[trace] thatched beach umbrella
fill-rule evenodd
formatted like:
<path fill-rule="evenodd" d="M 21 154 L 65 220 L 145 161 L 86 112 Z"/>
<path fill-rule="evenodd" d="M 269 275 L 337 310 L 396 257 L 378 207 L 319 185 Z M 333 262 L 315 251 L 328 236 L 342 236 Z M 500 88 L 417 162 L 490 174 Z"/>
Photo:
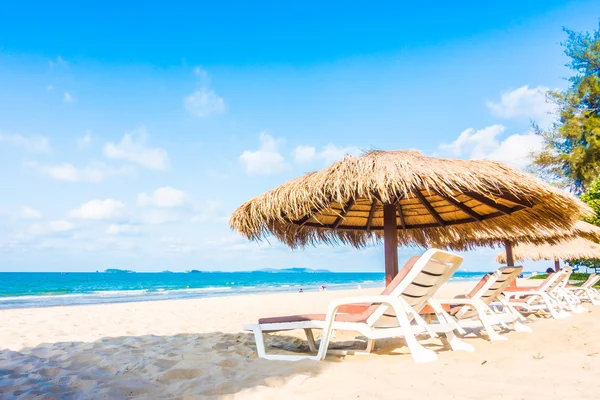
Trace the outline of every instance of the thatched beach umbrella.
<path fill-rule="evenodd" d="M 596 242 L 600 242 L 600 227 L 594 225 L 583 221 L 578 221 L 568 230 L 546 229 L 541 229 L 531 234 L 520 236 L 510 236 L 502 233 L 498 236 L 491 236 L 488 234 L 482 234 L 475 237 L 471 238 L 471 243 L 480 246 L 493 246 L 495 242 L 502 241 L 517 245 L 528 245 L 532 246 L 543 245 L 551 245 L 560 243 L 575 238 L 584 238 Z M 509 251 L 505 250 L 503 258 L 505 263 L 511 263 Z M 511 245 L 510 251 L 513 250 Z M 451 243 L 448 247 L 452 247 Z"/>
<path fill-rule="evenodd" d="M 509 236 L 504 234 L 494 237 L 487 234 L 482 234 L 477 237 L 472 237 L 472 242 L 480 246 L 486 246 L 491 245 L 499 240 L 509 240 L 517 244 L 527 244 L 540 245 L 557 243 L 569 239 L 580 237 L 594 241 L 600 242 L 600 227 L 594 225 L 583 221 L 576 221 L 570 229 L 561 231 L 556 229 L 543 229 L 531 234 L 520 236 Z"/>
<path fill-rule="evenodd" d="M 419 151 L 371 151 L 359 157 L 349 156 L 325 169 L 300 177 L 262 194 L 241 205 L 231 216 L 230 225 L 248 238 L 257 241 L 271 234 L 293 248 L 321 242 L 330 243 L 348 243 L 358 248 L 384 238 L 386 281 L 390 281 L 398 272 L 397 245 L 416 245 L 427 247 L 452 244 L 452 248 L 467 248 L 475 244 L 472 240 L 486 235 L 490 237 L 535 235 L 538 230 L 568 230 L 581 215 L 591 215 L 591 210 L 580 201 L 532 176 L 509 167 L 502 163 L 488 160 L 474 161 L 425 157 Z"/>
<path fill-rule="evenodd" d="M 555 264 L 555 271 L 559 269 L 561 260 L 592 259 L 600 259 L 600 245 L 584 238 L 580 237 L 560 241 L 554 244 L 534 245 L 519 245 L 514 248 L 513 254 L 516 260 L 523 260 L 527 259 L 536 261 L 543 260 L 554 260 Z M 500 252 L 496 259 L 500 263 L 506 263 L 506 256 L 505 252 Z"/>

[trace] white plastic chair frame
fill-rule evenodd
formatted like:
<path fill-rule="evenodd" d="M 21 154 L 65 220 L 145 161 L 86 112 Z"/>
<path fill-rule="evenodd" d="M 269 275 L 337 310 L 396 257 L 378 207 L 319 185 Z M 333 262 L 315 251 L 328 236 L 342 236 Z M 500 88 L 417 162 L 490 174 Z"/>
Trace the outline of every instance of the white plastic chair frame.
<path fill-rule="evenodd" d="M 335 300 L 330 303 L 324 321 L 316 320 L 247 325 L 243 328 L 254 333 L 259 357 L 271 360 L 287 360 L 292 361 L 308 359 L 313 360 L 323 360 L 327 354 L 352 354 L 352 352 L 327 351 L 334 330 L 355 331 L 368 338 L 366 349 L 362 351 L 367 353 L 373 350 L 374 340 L 386 338 L 404 338 L 414 360 L 419 363 L 437 360 L 438 356 L 435 352 L 422 346 L 417 339 L 417 335 L 425 334 L 431 338 L 438 338 L 438 332 L 446 336 L 439 338 L 454 350 L 474 351 L 474 347 L 462 341 L 454 334 L 454 330 L 463 331 L 456 323 L 427 324 L 417 311 L 427 304 L 431 297 L 454 273 L 462 262 L 462 257 L 442 250 L 430 249 L 424 253 L 389 296 L 362 296 Z M 306 334 L 311 351 L 317 351 L 316 355 L 267 354 L 265 347 L 263 333 L 281 331 L 294 330 L 303 329 Z M 359 303 L 369 303 L 379 306 L 364 322 L 344 322 L 335 320 L 339 306 Z M 321 342 L 317 348 L 311 329 L 319 329 L 323 330 Z M 412 285 L 417 278 L 430 280 L 431 285 Z M 421 296 L 414 296 L 405 292 L 409 290 L 422 290 Z M 392 318 L 383 316 L 389 308 L 396 314 Z M 427 268 L 439 269 L 440 274 L 432 274 Z"/>
<path fill-rule="evenodd" d="M 502 295 L 502 291 L 522 272 L 522 267 L 502 267 L 493 273 L 473 296 L 469 298 L 461 296 L 450 299 L 432 299 L 429 304 L 440 303 L 434 307 L 437 317 L 445 320 L 454 319 L 462 329 L 484 329 L 489 339 L 493 341 L 507 340 L 507 338 L 498 334 L 493 326 L 498 326 L 502 330 L 510 330 L 508 324 L 512 324 L 515 331 L 531 333 L 532 329 L 522 324 L 527 321 Z M 449 315 L 440 304 L 459 305 L 464 305 L 454 316 Z M 502 307 L 490 307 L 493 302 L 499 303 Z"/>

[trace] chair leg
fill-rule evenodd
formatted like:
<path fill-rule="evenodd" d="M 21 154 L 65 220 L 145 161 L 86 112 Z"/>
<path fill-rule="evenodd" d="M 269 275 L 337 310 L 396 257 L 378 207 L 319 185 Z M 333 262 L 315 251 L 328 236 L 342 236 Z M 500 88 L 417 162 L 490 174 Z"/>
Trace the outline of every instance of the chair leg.
<path fill-rule="evenodd" d="M 265 346 L 263 333 L 261 328 L 258 326 L 252 329 L 255 337 L 255 341 L 257 349 L 258 356 L 261 358 L 267 358 Z"/>
<path fill-rule="evenodd" d="M 443 308 L 440 303 L 433 299 L 430 299 L 428 302 L 434 310 L 436 317 L 440 323 L 444 322 L 454 326 L 455 329 L 460 335 L 465 336 L 466 332 L 459 324 L 456 319 L 448 314 Z"/>
<path fill-rule="evenodd" d="M 483 315 L 485 316 L 480 317 L 485 330 L 490 341 L 504 341 L 508 340 L 506 337 L 502 336 L 495 331 L 493 327 L 493 321 L 491 321 L 487 315 Z"/>
<path fill-rule="evenodd" d="M 264 341 L 264 333 L 261 328 L 261 327 L 257 325 L 251 328 L 254 334 L 257 351 L 259 358 L 270 360 L 295 361 L 304 360 L 308 359 L 317 361 L 320 360 L 319 356 L 303 355 L 272 354 L 266 354 L 266 347 Z"/>
<path fill-rule="evenodd" d="M 501 341 L 508 340 L 507 338 L 500 335 L 494 330 L 493 325 L 499 325 L 504 328 L 506 325 L 500 321 L 494 316 L 488 315 L 488 312 L 492 312 L 485 305 L 480 303 L 474 302 L 473 305 L 483 326 L 486 331 L 488 338 L 492 341 Z"/>
<path fill-rule="evenodd" d="M 395 306 L 393 307 L 400 327 L 402 329 L 405 340 L 409 349 L 410 349 L 413 360 L 418 363 L 422 363 L 439 360 L 437 354 L 433 351 L 427 349 L 420 344 L 412 331 L 409 319 L 408 318 L 407 313 L 402 306 L 402 303 L 398 302 L 401 307 Z"/>
<path fill-rule="evenodd" d="M 505 299 L 501 300 L 501 302 L 506 300 L 506 306 L 508 309 L 510 313 L 514 314 L 517 318 L 517 320 L 523 323 L 523 322 L 527 322 L 527 318 L 521 313 L 511 304 Z"/>
<path fill-rule="evenodd" d="M 310 351 L 312 352 L 316 352 L 317 351 L 317 347 L 315 342 L 313 334 L 312 329 L 304 329 L 307 339 Z"/>
<path fill-rule="evenodd" d="M 561 311 L 560 306 L 558 306 L 556 302 L 548 295 L 544 292 L 541 296 L 546 306 L 546 307 L 554 319 L 564 318 L 564 313 L 563 316 L 560 315 Z M 555 311 L 555 307 L 559 310 L 557 311 L 556 309 Z"/>
<path fill-rule="evenodd" d="M 585 291 L 588 297 L 593 305 L 600 305 L 600 300 L 595 294 L 594 290 L 587 288 L 589 289 L 585 289 Z"/>
<path fill-rule="evenodd" d="M 583 307 L 581 307 L 576 304 L 568 293 L 564 293 L 563 295 L 562 293 L 562 297 L 566 303 L 569 310 L 570 311 L 575 313 L 580 314 L 586 311 Z"/>
<path fill-rule="evenodd" d="M 532 333 L 533 331 L 530 327 L 526 326 L 522 323 L 520 321 L 516 320 L 513 325 L 514 330 L 517 332 Z"/>
<path fill-rule="evenodd" d="M 444 340 L 450 346 L 453 351 L 461 351 L 474 352 L 475 348 L 471 345 L 459 339 L 457 335 L 452 331 L 445 333 L 445 337 L 441 336 L 443 342 Z"/>

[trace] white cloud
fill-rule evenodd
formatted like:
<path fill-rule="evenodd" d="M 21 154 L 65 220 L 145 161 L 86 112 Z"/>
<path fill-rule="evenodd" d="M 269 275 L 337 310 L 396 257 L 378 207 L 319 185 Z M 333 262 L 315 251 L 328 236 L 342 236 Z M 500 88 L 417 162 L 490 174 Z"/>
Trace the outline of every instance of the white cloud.
<path fill-rule="evenodd" d="M 245 170 L 248 175 L 265 175 L 278 173 L 287 169 L 288 167 L 283 156 L 279 153 L 278 148 L 283 139 L 275 139 L 263 131 L 260 135 L 260 149 L 255 151 L 245 150 L 239 158 L 241 162 L 244 166 Z"/>
<path fill-rule="evenodd" d="M 121 238 L 109 237 L 111 238 L 99 238 L 94 240 L 90 243 L 87 243 L 84 247 L 85 250 L 90 251 L 102 251 L 104 252 L 113 250 L 120 251 L 130 251 L 139 247 L 139 246 L 133 243 L 125 241 Z"/>
<path fill-rule="evenodd" d="M 66 103 L 75 103 L 76 101 L 75 97 L 72 94 L 68 92 L 64 92 L 63 95 L 63 101 Z"/>
<path fill-rule="evenodd" d="M 191 222 L 204 222 L 217 220 L 226 219 L 224 216 L 220 215 L 220 203 L 217 201 L 210 200 L 205 202 L 202 206 L 198 207 L 199 213 L 192 217 Z"/>
<path fill-rule="evenodd" d="M 86 131 L 86 133 L 82 137 L 77 139 L 77 147 L 80 149 L 84 149 L 89 147 L 93 140 L 93 139 L 92 135 L 90 131 Z"/>
<path fill-rule="evenodd" d="M 160 148 L 152 148 L 146 147 L 146 143 L 147 133 L 144 127 L 125 134 L 119 143 L 114 143 L 110 142 L 105 145 L 104 150 L 104 154 L 107 158 L 112 159 L 124 160 L 141 165 L 147 168 L 158 170 L 164 170 L 168 168 L 169 162 L 168 156 L 166 151 Z"/>
<path fill-rule="evenodd" d="M 54 90 L 54 86 L 52 85 L 47 85 L 46 88 L 47 91 L 49 92 Z"/>
<path fill-rule="evenodd" d="M 314 146 L 297 146 L 294 150 L 293 155 L 296 163 L 309 163 L 317 159 L 323 160 L 325 164 L 329 165 L 330 164 L 341 159 L 347 154 L 356 155 L 360 155 L 361 150 L 355 147 L 338 147 L 330 143 L 324 147 L 318 153 Z"/>
<path fill-rule="evenodd" d="M 323 159 L 326 164 L 330 164 L 343 158 L 346 154 L 356 155 L 360 155 L 360 149 L 353 147 L 338 147 L 332 144 L 329 144 L 323 148 L 323 149 L 317 156 L 322 159 Z"/>
<path fill-rule="evenodd" d="M 449 144 L 443 144 L 438 147 L 443 150 L 451 152 L 453 156 L 464 157 L 471 159 L 490 159 L 504 162 L 516 168 L 524 169 L 530 162 L 530 155 L 532 152 L 540 149 L 542 144 L 540 137 L 532 132 L 521 134 L 514 134 L 507 137 L 503 140 L 499 140 L 498 136 L 504 133 L 505 127 L 501 125 L 493 125 L 482 129 L 476 130 L 471 128 L 463 131 L 455 141 Z"/>
<path fill-rule="evenodd" d="M 68 232 L 72 231 L 76 227 L 71 223 L 64 220 L 56 220 L 45 223 L 36 223 L 27 227 L 25 231 L 17 233 L 13 236 L 13 243 L 18 243 L 23 244 L 30 243 L 36 240 L 44 238 L 61 237 L 65 235 Z"/>
<path fill-rule="evenodd" d="M 112 224 L 107 228 L 106 233 L 113 235 L 136 235 L 140 233 L 139 227 L 134 225 L 128 224 Z"/>
<path fill-rule="evenodd" d="M 126 206 L 121 202 L 113 199 L 106 199 L 104 200 L 96 199 L 83 204 L 79 207 L 71 211 L 68 215 L 72 218 L 96 220 L 112 219 L 120 216 Z"/>
<path fill-rule="evenodd" d="M 167 253 L 180 254 L 188 254 L 197 250 L 190 245 L 184 240 L 180 238 L 168 237 L 163 237 L 159 242 L 166 244 L 165 250 Z"/>
<path fill-rule="evenodd" d="M 16 235 L 17 240 L 25 240 L 23 241 L 31 240 L 32 238 L 44 235 L 47 231 L 48 229 L 44 225 L 37 223 L 36 224 L 30 225 L 27 229 L 25 233 L 21 233 Z"/>
<path fill-rule="evenodd" d="M 66 66 L 68 65 L 66 61 L 60 56 L 58 56 L 53 60 L 49 60 L 48 63 L 50 68 L 53 68 L 57 66 Z"/>
<path fill-rule="evenodd" d="M 499 146 L 486 157 L 490 159 L 504 162 L 507 164 L 520 169 L 525 169 L 531 162 L 531 152 L 538 151 L 542 148 L 542 140 L 540 136 L 532 132 L 525 134 L 514 134 L 506 138 L 504 141 L 500 142 Z"/>
<path fill-rule="evenodd" d="M 68 163 L 53 165 L 39 165 L 34 162 L 27 162 L 25 166 L 36 169 L 44 175 L 48 176 L 53 179 L 61 181 L 76 182 L 100 182 L 110 177 L 114 176 L 131 174 L 134 171 L 129 167 L 125 166 L 117 168 L 110 167 L 102 163 L 97 163 L 82 167 L 77 167 Z"/>
<path fill-rule="evenodd" d="M 223 113 L 225 110 L 225 101 L 212 90 L 205 88 L 200 88 L 184 98 L 184 107 L 189 113 L 197 117 L 202 118 L 217 114 Z"/>
<path fill-rule="evenodd" d="M 36 153 L 49 153 L 51 150 L 50 144 L 48 139 L 42 136 L 34 136 L 28 137 L 17 134 L 7 134 L 0 132 L 0 143 L 4 142 L 9 144 L 23 149 L 29 152 Z"/>
<path fill-rule="evenodd" d="M 171 187 L 162 187 L 157 189 L 150 195 L 143 192 L 138 195 L 138 204 L 141 206 L 146 206 L 150 205 L 163 208 L 169 208 L 178 207 L 182 205 L 186 202 L 188 197 L 185 192 Z"/>
<path fill-rule="evenodd" d="M 38 219 L 42 217 L 41 213 L 37 210 L 27 206 L 22 206 L 20 209 L 19 214 L 21 219 Z"/>
<path fill-rule="evenodd" d="M 542 127 L 546 127 L 550 125 L 556 116 L 556 105 L 552 103 L 547 102 L 546 95 L 549 90 L 547 87 L 539 86 L 530 89 L 527 84 L 514 90 L 502 93 L 499 102 L 488 101 L 486 104 L 494 115 L 506 119 L 514 119 L 523 118 L 530 119 L 537 123 Z"/>
<path fill-rule="evenodd" d="M 209 75 L 208 77 L 208 73 L 206 70 L 199 67 L 195 67 L 193 71 L 194 74 L 198 80 L 200 84 L 201 84 L 205 85 L 209 83 L 208 81 Z"/>
<path fill-rule="evenodd" d="M 298 163 L 308 163 L 313 161 L 316 157 L 316 151 L 315 147 L 311 146 L 306 146 L 300 145 L 295 148 L 293 153 L 295 162 Z"/>
<path fill-rule="evenodd" d="M 189 245 L 178 245 L 172 244 L 167 246 L 166 250 L 168 253 L 177 254 L 189 254 L 195 252 L 196 250 L 195 248 Z"/>
<path fill-rule="evenodd" d="M 179 217 L 176 213 L 163 209 L 154 209 L 146 211 L 142 214 L 141 218 L 141 222 L 145 224 L 156 225 L 160 225 L 172 222 L 178 221 Z"/>
<path fill-rule="evenodd" d="M 496 137 L 505 131 L 505 127 L 497 124 L 476 131 L 475 129 L 471 128 L 464 130 L 455 141 L 449 144 L 442 144 L 439 148 L 449 150 L 458 156 L 469 152 L 470 158 L 475 159 L 483 158 L 489 153 L 498 147 L 499 143 Z"/>
<path fill-rule="evenodd" d="M 198 80 L 199 88 L 183 99 L 185 109 L 191 114 L 199 118 L 203 118 L 222 113 L 225 111 L 225 101 L 211 89 L 209 87 L 209 80 L 207 71 L 200 68 L 195 68 L 194 73 Z"/>
<path fill-rule="evenodd" d="M 57 220 L 55 221 L 50 221 L 48 225 L 51 231 L 54 232 L 65 232 L 74 229 L 74 225 L 71 223 L 67 221 L 61 220 Z"/>

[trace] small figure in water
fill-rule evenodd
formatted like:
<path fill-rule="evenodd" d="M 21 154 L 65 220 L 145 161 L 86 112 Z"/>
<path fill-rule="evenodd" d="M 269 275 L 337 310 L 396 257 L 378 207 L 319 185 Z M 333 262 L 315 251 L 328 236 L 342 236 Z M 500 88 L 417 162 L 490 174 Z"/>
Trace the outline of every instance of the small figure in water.
<path fill-rule="evenodd" d="M 303 289 L 301 289 L 300 288 L 299 293 L 303 293 Z"/>
<path fill-rule="evenodd" d="M 325 287 L 324 285 L 320 287 L 320 289 L 321 291 L 325 291 L 326 289 L 326 285 Z"/>

